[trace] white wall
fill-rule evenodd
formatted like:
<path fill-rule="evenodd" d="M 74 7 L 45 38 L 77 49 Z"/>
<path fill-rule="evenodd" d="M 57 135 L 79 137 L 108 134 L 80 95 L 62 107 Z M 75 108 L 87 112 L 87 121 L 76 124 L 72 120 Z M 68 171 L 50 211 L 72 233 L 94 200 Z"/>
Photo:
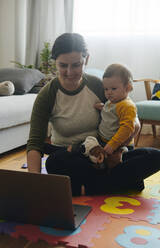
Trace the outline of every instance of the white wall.
<path fill-rule="evenodd" d="M 87 42 L 90 55 L 90 59 L 87 67 L 93 67 L 101 69 L 105 69 L 109 64 L 114 63 L 120 63 L 126 65 L 131 71 L 133 75 L 134 79 L 147 78 L 160 79 L 160 35 L 140 35 L 132 36 L 123 35 L 119 36 L 113 35 L 104 36 L 86 35 L 85 38 L 86 42 Z M 144 88 L 141 83 L 134 83 L 134 90 L 131 95 L 134 100 L 137 101 L 141 100 L 146 99 Z"/>
<path fill-rule="evenodd" d="M 15 4 L 15 0 L 0 0 L 0 68 L 13 66 L 14 65 L 9 62 L 14 59 L 15 55 L 15 29 L 14 31 L 15 24 L 14 26 L 15 20 L 14 12 Z"/>

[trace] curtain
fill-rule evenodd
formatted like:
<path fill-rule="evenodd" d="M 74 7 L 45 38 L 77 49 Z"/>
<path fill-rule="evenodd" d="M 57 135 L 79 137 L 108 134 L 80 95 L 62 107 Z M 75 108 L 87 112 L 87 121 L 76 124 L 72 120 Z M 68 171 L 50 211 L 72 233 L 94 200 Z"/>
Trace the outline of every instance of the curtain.
<path fill-rule="evenodd" d="M 52 44 L 57 37 L 64 32 L 71 32 L 72 30 L 73 3 L 73 0 L 15 0 L 15 27 L 16 25 L 15 34 L 16 32 L 15 39 L 15 60 L 17 60 L 21 63 L 27 65 L 32 64 L 38 66 L 40 62 L 40 52 L 44 46 L 44 42 L 50 42 L 52 46 Z"/>
<path fill-rule="evenodd" d="M 10 0 L 0 0 L 0 67 L 8 67 L 12 64 L 9 62 L 15 58 L 15 10 L 15 2 Z"/>
<path fill-rule="evenodd" d="M 14 5 L 14 14 L 15 20 L 13 24 L 14 36 L 15 36 L 14 47 L 14 52 L 15 56 L 13 60 L 20 62 L 23 64 L 25 63 L 25 54 L 26 36 L 26 1 L 20 0 L 15 0 Z"/>

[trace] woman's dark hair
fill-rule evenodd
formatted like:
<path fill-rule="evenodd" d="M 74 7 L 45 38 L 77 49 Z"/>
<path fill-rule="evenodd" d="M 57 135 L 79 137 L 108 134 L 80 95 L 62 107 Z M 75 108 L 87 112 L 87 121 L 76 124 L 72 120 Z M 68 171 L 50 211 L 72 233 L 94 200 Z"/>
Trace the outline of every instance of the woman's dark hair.
<path fill-rule="evenodd" d="M 112 65 L 108 66 L 104 73 L 103 78 L 110 78 L 114 76 L 120 77 L 122 81 L 124 84 L 124 85 L 128 84 L 128 82 L 132 83 L 133 79 L 131 72 L 124 66 L 120 64 L 110 64 Z"/>
<path fill-rule="evenodd" d="M 59 55 L 72 52 L 82 52 L 83 57 L 85 57 L 88 55 L 88 51 L 83 36 L 79 35 L 81 34 L 73 33 L 65 33 L 61 35 L 60 35 L 55 41 L 52 48 L 52 57 L 55 61 Z"/>

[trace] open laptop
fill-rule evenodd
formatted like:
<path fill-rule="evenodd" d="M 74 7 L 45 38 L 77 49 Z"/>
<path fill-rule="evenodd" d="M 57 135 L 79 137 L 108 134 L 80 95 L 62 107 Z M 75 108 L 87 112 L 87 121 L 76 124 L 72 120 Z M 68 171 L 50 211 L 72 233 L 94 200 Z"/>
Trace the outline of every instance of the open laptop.
<path fill-rule="evenodd" d="M 39 225 L 59 228 L 66 229 L 76 229 L 82 222 L 86 218 L 88 214 L 91 210 L 91 206 L 77 205 L 72 205 L 72 196 L 70 178 L 67 176 L 32 173 L 28 172 L 6 170 L 0 169 L 0 219 L 12 221 Z"/>

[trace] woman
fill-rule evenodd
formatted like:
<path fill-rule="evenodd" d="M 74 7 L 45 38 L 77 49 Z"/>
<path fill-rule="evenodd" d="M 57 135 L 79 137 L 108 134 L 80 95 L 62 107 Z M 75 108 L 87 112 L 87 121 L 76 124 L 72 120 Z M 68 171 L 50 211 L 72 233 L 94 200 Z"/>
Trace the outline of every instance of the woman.
<path fill-rule="evenodd" d="M 97 136 L 97 130 L 100 119 L 100 114 L 93 106 L 99 102 L 105 102 L 104 92 L 101 80 L 93 76 L 87 75 L 83 72 L 83 67 L 87 64 L 89 56 L 83 37 L 81 35 L 73 33 L 65 33 L 58 37 L 55 42 L 52 49 L 52 57 L 55 59 L 58 76 L 50 83 L 45 86 L 38 95 L 33 108 L 31 120 L 31 126 L 29 139 L 27 145 L 27 158 L 28 168 L 30 172 L 41 172 L 41 157 L 46 150 L 45 141 L 49 120 L 52 125 L 52 135 L 51 140 L 52 146 L 49 157 L 46 162 L 46 168 L 49 173 L 67 175 L 71 177 L 72 191 L 73 195 L 81 195 L 81 186 L 84 185 L 86 194 L 97 194 L 120 189 L 133 189 L 142 190 L 144 187 L 143 179 L 151 175 L 160 169 L 160 164 L 156 161 L 160 161 L 160 151 L 155 149 L 146 148 L 130 151 L 123 156 L 123 163 L 119 164 L 108 173 L 107 169 L 100 170 L 93 167 L 90 160 L 79 153 L 71 153 L 67 151 L 65 147 L 83 142 L 87 136 Z"/>

